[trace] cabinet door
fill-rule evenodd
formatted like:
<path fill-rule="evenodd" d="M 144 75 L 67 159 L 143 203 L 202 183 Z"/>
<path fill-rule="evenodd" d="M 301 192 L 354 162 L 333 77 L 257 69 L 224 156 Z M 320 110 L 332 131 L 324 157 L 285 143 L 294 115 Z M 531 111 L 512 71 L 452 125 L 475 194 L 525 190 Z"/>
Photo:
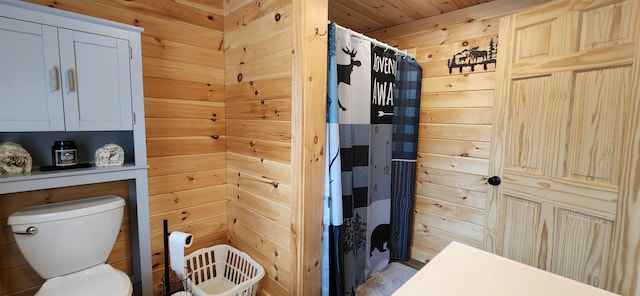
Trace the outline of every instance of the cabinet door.
<path fill-rule="evenodd" d="M 0 71 L 0 131 L 55 131 L 64 130 L 63 104 L 60 88 L 60 79 L 58 59 L 58 40 L 56 28 L 39 24 L 0 17 Z"/>
<path fill-rule="evenodd" d="M 66 131 L 132 130 L 132 113 L 128 42 L 125 40 L 80 32 L 63 29 L 59 29 L 60 55 L 62 74 Z"/>

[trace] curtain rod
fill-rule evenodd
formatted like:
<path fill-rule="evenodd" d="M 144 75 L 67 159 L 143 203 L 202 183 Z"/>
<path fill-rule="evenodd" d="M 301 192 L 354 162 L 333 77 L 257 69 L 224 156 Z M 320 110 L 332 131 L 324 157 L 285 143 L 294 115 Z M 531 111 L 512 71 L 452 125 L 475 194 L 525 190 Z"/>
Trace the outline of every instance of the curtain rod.
<path fill-rule="evenodd" d="M 401 50 L 393 46 L 387 44 L 376 39 L 370 37 L 363 34 L 342 26 L 334 22 L 332 23 L 334 23 L 336 27 L 346 30 L 350 31 L 353 34 L 360 38 L 371 42 L 382 47 L 385 47 L 394 50 L 398 54 L 402 55 L 406 57 L 415 58 L 409 54 L 406 50 Z M 331 23 L 331 21 L 328 22 Z"/>

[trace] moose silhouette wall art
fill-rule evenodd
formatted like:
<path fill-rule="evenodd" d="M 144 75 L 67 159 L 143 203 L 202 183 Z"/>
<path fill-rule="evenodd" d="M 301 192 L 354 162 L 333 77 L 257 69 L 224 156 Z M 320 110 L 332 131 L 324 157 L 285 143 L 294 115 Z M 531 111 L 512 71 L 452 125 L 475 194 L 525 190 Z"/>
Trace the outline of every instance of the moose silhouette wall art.
<path fill-rule="evenodd" d="M 448 59 L 448 64 L 449 74 L 451 74 L 453 68 L 458 68 L 461 74 L 464 67 L 470 67 L 471 71 L 475 71 L 475 66 L 482 65 L 484 70 L 487 71 L 487 65 L 492 63 L 496 65 L 497 50 L 497 43 L 491 38 L 487 50 L 480 50 L 478 45 L 469 49 L 465 49 L 459 52 L 454 54 L 451 59 Z"/>

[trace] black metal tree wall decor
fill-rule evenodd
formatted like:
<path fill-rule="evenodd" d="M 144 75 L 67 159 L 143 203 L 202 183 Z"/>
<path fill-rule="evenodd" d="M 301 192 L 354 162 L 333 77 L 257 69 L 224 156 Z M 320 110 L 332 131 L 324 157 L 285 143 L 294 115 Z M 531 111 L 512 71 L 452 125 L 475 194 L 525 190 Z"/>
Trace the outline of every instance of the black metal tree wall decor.
<path fill-rule="evenodd" d="M 476 65 L 482 65 L 484 70 L 487 70 L 487 64 L 496 64 L 497 48 L 497 43 L 491 38 L 489 45 L 487 50 L 479 50 L 479 46 L 472 47 L 471 49 L 465 49 L 453 55 L 451 59 L 448 59 L 448 63 L 449 73 L 451 74 L 453 68 L 458 68 L 461 74 L 463 67 L 470 67 L 471 71 L 474 71 Z"/>

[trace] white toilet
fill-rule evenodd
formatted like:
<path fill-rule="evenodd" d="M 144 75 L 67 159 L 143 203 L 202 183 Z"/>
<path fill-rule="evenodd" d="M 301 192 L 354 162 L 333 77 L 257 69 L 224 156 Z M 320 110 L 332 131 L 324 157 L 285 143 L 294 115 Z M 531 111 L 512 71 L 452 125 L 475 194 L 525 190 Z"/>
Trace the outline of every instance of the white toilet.
<path fill-rule="evenodd" d="M 119 232 L 125 203 L 121 197 L 111 195 L 28 207 L 18 210 L 9 217 L 8 221 L 19 249 L 33 269 L 46 280 L 36 295 L 40 296 L 63 295 L 67 296 L 84 295 L 127 296 L 132 295 L 132 283 L 127 275 L 105 263 L 113 247 Z"/>

